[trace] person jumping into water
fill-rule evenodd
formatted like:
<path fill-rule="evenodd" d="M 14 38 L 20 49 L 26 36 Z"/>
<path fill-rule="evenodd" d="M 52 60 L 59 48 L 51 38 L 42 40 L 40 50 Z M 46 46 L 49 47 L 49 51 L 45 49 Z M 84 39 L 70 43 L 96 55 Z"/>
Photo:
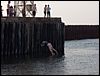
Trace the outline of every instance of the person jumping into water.
<path fill-rule="evenodd" d="M 56 52 L 57 56 L 58 54 L 57 50 L 55 50 L 50 42 L 44 41 L 43 41 L 41 45 L 42 46 L 44 46 L 46 43 L 46 46 L 48 46 L 50 53 L 51 51 L 52 56 L 54 56 Z M 55 52 L 55 53 L 54 54 L 54 52 Z"/>

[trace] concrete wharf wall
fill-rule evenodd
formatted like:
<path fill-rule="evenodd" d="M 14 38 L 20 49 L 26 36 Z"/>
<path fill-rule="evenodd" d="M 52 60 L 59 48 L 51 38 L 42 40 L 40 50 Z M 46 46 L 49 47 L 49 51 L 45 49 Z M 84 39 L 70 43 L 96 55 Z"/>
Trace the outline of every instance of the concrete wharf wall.
<path fill-rule="evenodd" d="M 73 40 L 86 39 L 90 39 L 99 38 L 99 25 L 69 25 L 65 26 L 65 40 Z"/>

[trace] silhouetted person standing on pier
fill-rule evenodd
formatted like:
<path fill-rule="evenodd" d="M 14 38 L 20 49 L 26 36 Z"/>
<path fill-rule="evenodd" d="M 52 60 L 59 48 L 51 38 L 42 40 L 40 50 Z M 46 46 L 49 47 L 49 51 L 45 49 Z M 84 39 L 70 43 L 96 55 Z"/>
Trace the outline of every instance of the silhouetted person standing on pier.
<path fill-rule="evenodd" d="M 36 16 L 37 8 L 35 3 L 32 7 L 32 14 L 34 18 Z"/>
<path fill-rule="evenodd" d="M 10 10 L 9 12 L 10 6 L 10 1 L 8 1 L 7 8 L 7 17 L 9 17 L 9 14 Z"/>
<path fill-rule="evenodd" d="M 47 9 L 47 5 L 45 5 L 44 10 L 44 17 L 46 17 Z"/>
<path fill-rule="evenodd" d="M 48 4 L 47 11 L 47 17 L 50 17 L 51 16 L 50 11 L 51 9 L 49 5 Z"/>
<path fill-rule="evenodd" d="M 2 13 L 3 9 L 2 11 L 2 5 L 1 8 L 1 18 L 3 16 Z"/>
<path fill-rule="evenodd" d="M 23 7 L 22 12 L 22 16 L 25 17 L 26 17 L 25 11 Z"/>
<path fill-rule="evenodd" d="M 13 6 L 10 6 L 9 11 L 9 16 L 12 17 L 13 17 L 14 13 L 14 11 Z"/>
<path fill-rule="evenodd" d="M 14 6 L 14 17 L 16 17 L 16 6 Z"/>

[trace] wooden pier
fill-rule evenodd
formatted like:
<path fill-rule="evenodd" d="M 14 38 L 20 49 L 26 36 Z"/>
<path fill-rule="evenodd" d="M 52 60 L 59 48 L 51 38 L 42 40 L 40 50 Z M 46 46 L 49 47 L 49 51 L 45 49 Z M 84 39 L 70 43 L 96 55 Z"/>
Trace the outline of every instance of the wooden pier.
<path fill-rule="evenodd" d="M 92 39 L 99 38 L 99 25 L 69 25 L 65 26 L 65 38 L 66 42 L 68 40 L 73 40 L 86 39 Z"/>
<path fill-rule="evenodd" d="M 50 41 L 54 47 L 58 52 L 60 54 L 57 56 L 63 56 L 64 54 L 64 30 L 65 26 L 63 22 L 62 24 L 61 18 L 40 18 L 24 17 L 26 18 L 18 17 L 2 17 L 1 20 L 1 55 L 2 57 L 7 56 L 7 57 L 12 56 L 21 56 L 28 55 L 34 57 L 46 57 L 50 56 L 50 53 L 48 48 L 46 47 L 41 47 L 41 42 L 44 41 Z"/>

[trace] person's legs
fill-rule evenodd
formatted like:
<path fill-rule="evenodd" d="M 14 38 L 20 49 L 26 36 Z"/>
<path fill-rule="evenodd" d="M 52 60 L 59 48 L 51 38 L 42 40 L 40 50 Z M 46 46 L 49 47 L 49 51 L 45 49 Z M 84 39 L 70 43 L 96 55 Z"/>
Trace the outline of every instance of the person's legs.
<path fill-rule="evenodd" d="M 47 17 L 49 17 L 49 10 L 47 13 Z"/>
<path fill-rule="evenodd" d="M 35 16 L 35 11 L 32 12 L 33 16 L 34 18 Z"/>
<path fill-rule="evenodd" d="M 25 13 L 22 13 L 22 16 L 25 17 Z"/>
<path fill-rule="evenodd" d="M 46 17 L 46 11 L 44 11 L 44 17 Z"/>
<path fill-rule="evenodd" d="M 36 11 L 34 11 L 34 16 L 36 16 Z"/>
<path fill-rule="evenodd" d="M 53 54 L 53 49 L 49 48 L 50 51 L 53 57 L 55 54 L 54 52 Z"/>
<path fill-rule="evenodd" d="M 48 13 L 48 14 L 50 18 L 50 10 Z"/>
<path fill-rule="evenodd" d="M 58 55 L 57 49 L 56 51 L 53 47 L 53 49 L 56 53 Z"/>
<path fill-rule="evenodd" d="M 7 18 L 9 15 L 9 9 L 7 9 Z"/>

